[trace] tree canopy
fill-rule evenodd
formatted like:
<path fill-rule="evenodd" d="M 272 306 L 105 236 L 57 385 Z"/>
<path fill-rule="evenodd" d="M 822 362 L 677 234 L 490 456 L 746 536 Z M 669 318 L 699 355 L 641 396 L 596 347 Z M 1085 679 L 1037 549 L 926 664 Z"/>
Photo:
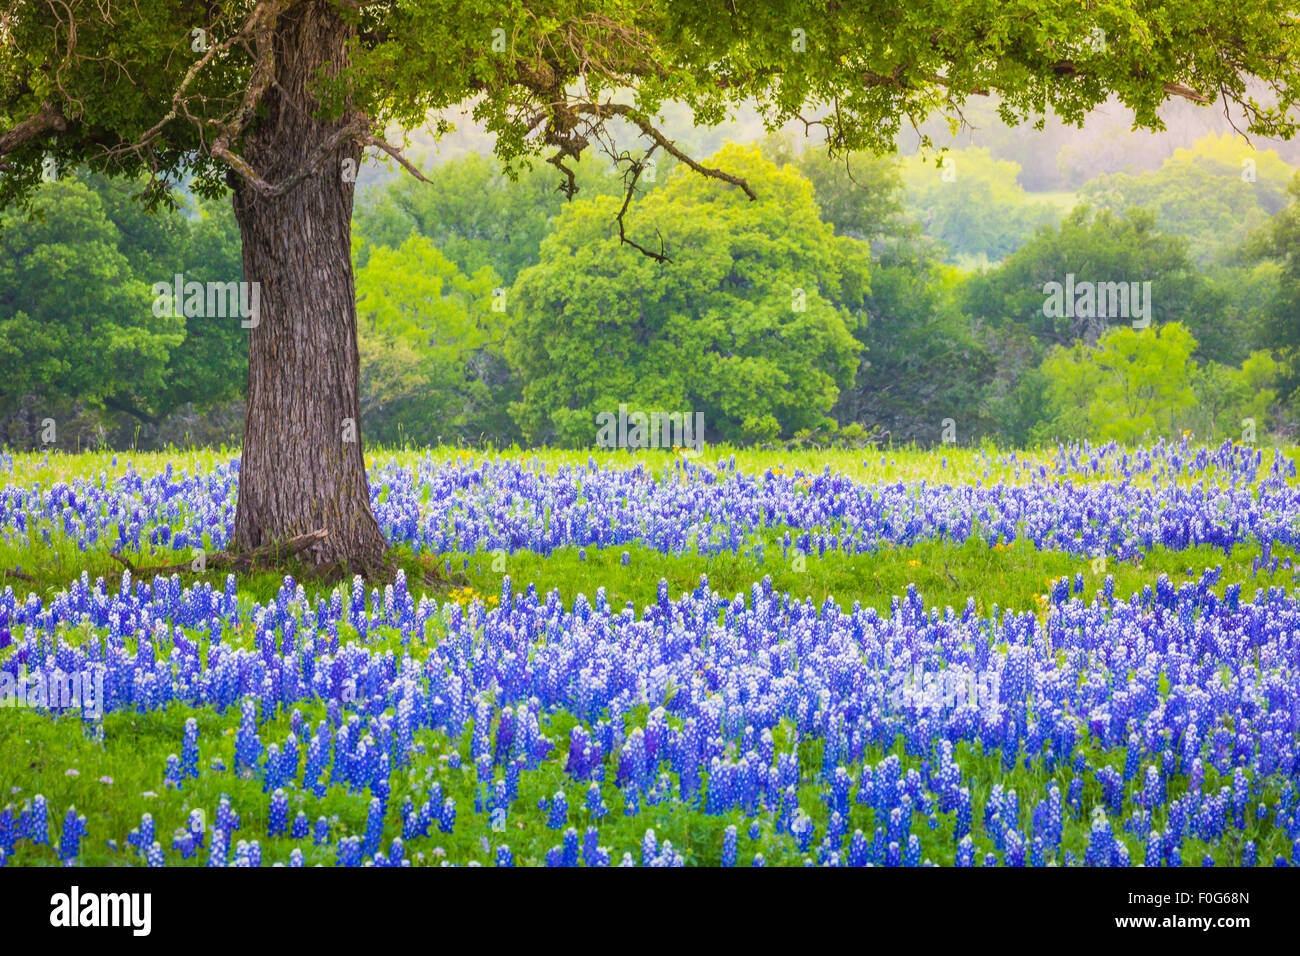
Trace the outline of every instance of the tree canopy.
<path fill-rule="evenodd" d="M 1000 118 L 1011 124 L 1053 113 L 1072 123 L 1113 94 L 1145 126 L 1159 128 L 1158 106 L 1171 96 L 1236 105 L 1252 133 L 1287 136 L 1294 132 L 1296 18 L 1274 0 L 1250 0 L 1226 10 L 1209 0 L 1182 0 L 1153 7 L 1133 0 L 1057 11 L 1030 0 L 824 5 L 792 0 L 711 8 L 689 0 L 555 0 L 541 5 L 521 0 L 425 0 L 409 3 L 338 0 L 229 0 L 197 6 L 178 0 L 118 6 L 84 0 L 53 4 L 8 0 L 0 8 L 0 148 L 5 165 L 0 205 L 30 194 L 49 155 L 62 169 L 84 163 L 104 172 L 152 175 L 150 197 L 161 202 L 170 183 L 191 175 L 200 194 L 218 195 L 232 172 L 268 196 L 282 193 L 313 172 L 347 139 L 380 146 L 386 128 L 424 126 L 430 113 L 471 100 L 505 160 L 546 152 L 560 169 L 603 136 L 604 123 L 617 116 L 638 127 L 664 152 L 676 148 L 652 132 L 655 114 L 674 100 L 688 105 L 700 123 L 715 122 L 738 102 L 752 97 L 773 124 L 815 114 L 835 148 L 890 148 L 902 122 L 918 123 L 933 113 L 957 114 L 969 98 L 996 94 Z M 277 30 L 324 3 L 342 23 L 349 67 L 317 76 L 320 111 L 348 119 L 304 164 L 272 182 L 241 155 L 241 142 L 273 80 Z"/>

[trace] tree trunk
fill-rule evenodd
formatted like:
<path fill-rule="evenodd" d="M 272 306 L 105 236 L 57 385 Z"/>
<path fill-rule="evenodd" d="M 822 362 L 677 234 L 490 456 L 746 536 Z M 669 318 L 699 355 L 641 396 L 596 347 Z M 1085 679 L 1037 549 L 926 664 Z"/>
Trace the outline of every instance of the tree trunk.
<path fill-rule="evenodd" d="M 241 229 L 244 281 L 261 283 L 257 324 L 250 329 L 248 390 L 233 550 L 246 551 L 324 527 L 329 536 L 303 556 L 317 567 L 333 565 L 370 577 L 384 570 L 387 545 L 372 511 L 359 431 L 359 360 L 350 239 L 354 185 L 341 174 L 345 158 L 359 168 L 362 147 L 349 141 L 297 186 L 279 198 L 265 198 L 242 179 L 232 175 L 234 212 Z M 263 179 L 275 184 L 304 166 L 324 139 L 351 120 L 349 114 L 327 122 L 313 115 L 320 109 L 312 90 L 318 75 L 335 75 L 344 67 L 351 30 L 324 1 L 298 7 L 276 25 L 274 83 L 264 92 L 257 119 L 244 139 L 243 156 Z"/>

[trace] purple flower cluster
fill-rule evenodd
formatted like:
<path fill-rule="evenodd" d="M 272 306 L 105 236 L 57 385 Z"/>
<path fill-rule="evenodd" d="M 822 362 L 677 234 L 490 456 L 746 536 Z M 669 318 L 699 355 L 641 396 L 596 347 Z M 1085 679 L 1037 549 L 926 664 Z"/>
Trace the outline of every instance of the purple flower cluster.
<path fill-rule="evenodd" d="M 1158 544 L 1178 549 L 1205 543 L 1228 550 L 1238 542 L 1259 542 L 1266 550 L 1275 542 L 1293 545 L 1300 541 L 1300 490 L 1287 482 L 1296 475 L 1296 462 L 1275 453 L 1266 469 L 1262 450 L 1226 442 L 1216 449 L 1191 447 L 1185 442 L 1131 450 L 1118 446 L 1062 445 L 1047 459 L 1019 459 L 1015 453 L 980 457 L 989 473 L 1015 471 L 1009 479 L 953 485 L 907 482 L 868 486 L 831 471 L 742 474 L 733 459 L 712 465 L 679 460 L 658 476 L 641 465 L 620 469 L 588 464 L 550 468 L 539 460 L 440 461 L 428 456 L 410 465 L 393 462 L 376 470 L 371 481 L 372 505 L 388 540 L 437 553 L 503 549 L 548 554 L 560 547 L 622 547 L 630 543 L 667 553 L 736 551 L 754 546 L 754 535 L 784 533 L 783 551 L 872 553 L 887 545 L 903 547 L 927 540 L 1004 542 L 1027 540 L 1035 547 L 1091 556 L 1133 557 Z M 225 548 L 233 526 L 239 462 L 233 461 L 202 474 L 167 469 L 146 479 L 129 467 L 124 475 L 41 485 L 11 485 L 0 491 L 0 532 L 18 541 L 56 534 L 73 539 L 82 550 L 100 546 L 132 553 L 148 546 L 186 552 L 195 547 Z"/>
<path fill-rule="evenodd" d="M 548 794 L 536 807 L 557 843 L 544 853 L 547 866 L 609 866 L 621 855 L 599 843 L 607 796 L 634 818 L 650 807 L 684 805 L 717 819 L 722 863 L 737 865 L 739 820 L 751 841 L 768 832 L 817 865 L 922 866 L 939 830 L 946 860 L 962 865 L 1176 865 L 1202 861 L 1203 845 L 1241 844 L 1249 861 L 1268 832 L 1300 841 L 1300 591 L 1221 589 L 1217 568 L 1181 585 L 1164 578 L 1124 599 L 1109 580 L 1093 600 L 1061 578 L 1040 612 L 927 607 L 913 587 L 886 612 L 779 593 L 767 578 L 728 600 L 706 581 L 674 600 L 665 581 L 646 608 L 613 607 L 603 588 L 570 602 L 504 581 L 497 606 L 416 597 L 402 576 L 381 591 L 354 585 L 312 597 L 290 577 L 268 603 L 237 600 L 233 577 L 220 589 L 170 578 L 79 581 L 51 599 L 0 592 L 0 615 L 12 645 L 0 651 L 0 678 L 69 679 L 102 688 L 94 707 L 49 701 L 39 710 L 97 727 L 104 714 L 209 707 L 236 725 L 233 771 L 269 793 L 266 836 L 330 844 L 338 865 L 409 865 L 407 843 L 457 831 L 457 801 L 436 783 L 397 806 L 389 796 L 433 736 L 469 745 L 463 813 L 516 821 L 522 776 L 546 773 Z M 685 461 L 658 479 L 641 469 L 547 468 L 500 461 L 454 465 L 430 461 L 381 473 L 377 510 L 391 533 L 430 550 L 644 544 L 664 550 L 736 548 L 766 528 L 792 528 L 787 547 L 864 550 L 928 538 L 1014 540 L 1079 553 L 1246 541 L 1294 543 L 1300 532 L 1300 493 L 1288 484 L 1295 466 L 1277 455 L 1263 478 L 1261 454 L 1229 444 L 1215 451 L 1160 444 L 1147 450 L 1065 448 L 1013 485 L 864 487 L 835 474 L 742 476 L 730 462 L 709 470 Z M 187 477 L 168 473 L 38 491 L 8 488 L 0 500 L 0 527 L 20 535 L 57 518 L 61 533 L 88 537 L 110 513 L 120 534 L 197 541 L 193 521 L 224 520 L 236 474 Z M 261 866 L 262 843 L 239 838 L 240 816 L 223 796 L 209 828 L 197 809 L 171 839 L 171 853 L 217 866 Z M 0 863 L 22 842 L 52 847 L 44 797 L 0 809 Z M 367 808 L 364 829 L 291 813 L 288 792 L 323 797 L 333 789 Z M 162 777 L 175 789 L 199 776 L 199 723 L 191 717 Z M 1034 786 L 988 785 L 962 766 L 971 756 L 1042 774 Z M 682 866 L 685 856 L 647 829 L 637 853 L 623 853 L 620 865 Z M 125 842 L 149 866 L 167 861 L 148 813 Z M 79 856 L 86 818 L 68 809 L 56 853 L 67 862 Z M 1076 821 L 1088 838 L 1066 849 L 1066 821 Z M 512 849 L 499 844 L 497 864 L 514 865 Z M 461 768 L 461 751 L 443 753 L 448 769 Z"/>
<path fill-rule="evenodd" d="M 1300 838 L 1295 779 L 1300 770 L 1300 600 L 1275 588 L 1244 602 L 1235 587 L 1219 598 L 1209 573 L 1177 588 L 1165 579 L 1124 601 L 1102 597 L 1087 603 L 1058 588 L 1045 615 L 927 609 L 913 590 L 888 612 L 800 601 L 763 583 L 727 602 L 706 586 L 636 613 L 581 596 L 567 609 L 556 594 L 514 593 L 506 583 L 500 608 L 426 607 L 440 633 L 432 644 L 402 584 L 368 607 L 367 644 L 338 638 L 338 601 L 310 603 L 286 581 L 285 604 L 252 609 L 253 620 L 278 622 L 239 647 L 236 614 L 216 615 L 216 632 L 187 633 L 169 622 L 174 608 L 222 598 L 161 579 L 108 594 L 101 583 L 60 596 L 48 610 L 33 598 L 24 606 L 25 636 L 1 666 L 105 673 L 105 709 L 146 711 L 179 702 L 238 708 L 237 764 L 280 788 L 300 778 L 295 735 L 261 750 L 260 722 L 302 700 L 324 703 L 330 717 L 313 732 L 294 717 L 312 740 L 304 782 L 371 792 L 371 820 L 359 845 L 339 844 L 340 861 L 380 853 L 390 776 L 410 760 L 415 729 L 471 734 L 484 795 L 477 810 L 513 803 L 520 775 L 542 764 L 554 748 L 540 730 L 548 715 L 564 710 L 584 722 L 572 730 L 562 766 L 586 788 L 610 778 L 630 807 L 677 799 L 711 813 L 772 814 L 775 828 L 824 862 L 914 863 L 913 821 L 952 815 L 956 840 L 971 835 L 975 809 L 994 848 L 1010 861 L 1059 859 L 1063 813 L 1098 812 L 1086 861 L 1115 863 L 1114 830 L 1130 832 L 1170 864 L 1187 838 L 1215 842 L 1259 819 L 1261 798 L 1276 797 L 1271 823 Z M 1029 815 L 998 785 L 983 807 L 970 807 L 970 785 L 953 755 L 960 743 L 1000 756 L 1005 767 L 1033 764 L 1058 777 Z M 428 802 L 401 815 L 406 838 L 455 828 L 456 806 L 434 787 Z M 777 750 L 772 733 L 784 721 L 800 740 L 822 743 L 822 766 L 803 767 L 796 750 Z M 239 818 L 225 800 L 212 830 L 212 860 L 226 861 Z M 798 794 L 807 780 L 820 780 L 832 825 L 819 833 Z M 860 839 L 845 832 L 850 800 L 871 806 L 882 827 Z M 81 646 L 66 643 L 60 622 L 86 614 L 106 632 Z M 873 767 L 861 764 L 868 748 L 892 749 L 932 760 L 925 776 L 889 756 Z M 18 828 L 33 841 L 47 840 L 43 800 L 24 811 Z M 553 830 L 569 827 L 568 798 L 560 790 L 544 809 Z M 143 855 L 154 845 L 153 820 L 147 817 L 127 841 Z M 957 692 L 919 693 L 916 680 L 942 673 Z M 288 828 L 288 806 L 277 792 L 271 803 L 274 833 Z M 1126 746 L 1123 766 L 1091 763 L 1097 753 Z M 389 634 L 402 636 L 402 655 L 370 646 Z M 1229 783 L 1210 793 L 1201 787 L 1208 767 Z M 628 730 L 626 717 L 640 707 L 649 715 Z M 257 859 L 252 843 L 235 860 Z"/>

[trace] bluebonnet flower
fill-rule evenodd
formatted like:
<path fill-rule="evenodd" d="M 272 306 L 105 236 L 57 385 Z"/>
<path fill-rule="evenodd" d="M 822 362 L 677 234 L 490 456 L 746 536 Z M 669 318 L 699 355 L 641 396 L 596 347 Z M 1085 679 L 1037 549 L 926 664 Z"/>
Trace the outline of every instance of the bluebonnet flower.
<path fill-rule="evenodd" d="M 239 814 L 234 811 L 229 798 L 226 794 L 221 794 L 218 806 L 214 827 L 223 831 L 228 835 L 240 829 L 241 824 Z"/>
<path fill-rule="evenodd" d="M 724 830 L 721 863 L 723 867 L 735 867 L 738 846 L 737 829 L 734 825 L 728 827 Z"/>
<path fill-rule="evenodd" d="M 272 796 L 268 813 L 267 835 L 272 837 L 286 835 L 289 829 L 289 823 L 288 819 L 289 809 L 287 796 L 282 789 L 277 789 Z M 302 816 L 305 823 L 305 815 Z"/>
<path fill-rule="evenodd" d="M 151 813 L 142 813 L 142 818 L 139 826 L 131 830 L 127 838 L 127 843 L 134 848 L 137 854 L 144 853 L 155 841 L 155 823 Z"/>
<path fill-rule="evenodd" d="M 355 836 L 340 837 L 336 853 L 336 865 L 342 867 L 356 867 L 361 865 L 362 857 L 361 842 L 359 838 Z"/>
<path fill-rule="evenodd" d="M 177 828 L 173 834 L 172 849 L 180 852 L 182 860 L 187 860 L 194 856 L 197 848 L 195 842 L 193 833 L 188 828 Z"/>
<path fill-rule="evenodd" d="M 236 757 L 235 768 L 237 773 L 242 770 L 251 775 L 256 772 L 262 751 L 262 746 L 257 732 L 256 717 L 256 704 L 251 700 L 245 700 L 241 706 L 241 722 L 236 737 Z"/>
<path fill-rule="evenodd" d="M 644 834 L 641 845 L 642 853 L 642 865 L 647 866 L 659 855 L 658 843 L 653 829 L 648 829 Z"/>
<path fill-rule="evenodd" d="M 77 815 L 75 809 L 70 807 L 66 814 L 60 840 L 59 857 L 65 864 L 73 862 L 79 854 L 81 838 L 86 835 L 86 819 L 84 815 Z"/>
<path fill-rule="evenodd" d="M 956 854 L 955 863 L 956 867 L 973 867 L 975 850 L 973 843 L 970 836 L 966 835 L 959 841 Z"/>
<path fill-rule="evenodd" d="M 567 800 L 564 790 L 559 790 L 550 800 L 547 822 L 548 829 L 559 830 L 567 824 Z"/>
<path fill-rule="evenodd" d="M 1086 865 L 1094 867 L 1106 867 L 1111 866 L 1115 843 L 1109 821 L 1101 808 L 1095 808 L 1093 816 L 1086 855 Z"/>
<path fill-rule="evenodd" d="M 19 827 L 20 834 L 28 839 L 34 845 L 50 845 L 48 826 L 48 809 L 46 800 L 43 795 L 37 794 L 33 799 L 30 809 L 23 812 Z M 145 814 L 146 819 L 151 820 L 151 815 Z"/>
<path fill-rule="evenodd" d="M 372 797 L 369 804 L 366 829 L 360 850 L 362 857 L 373 857 L 379 850 L 383 835 L 385 808 L 381 800 L 377 797 Z"/>
<path fill-rule="evenodd" d="M 219 828 L 214 828 L 211 838 L 208 863 L 208 867 L 226 867 L 228 858 L 228 839 L 226 831 Z"/>
<path fill-rule="evenodd" d="M 164 786 L 179 789 L 182 785 L 183 774 L 179 758 L 174 753 L 167 757 L 164 779 Z"/>
<path fill-rule="evenodd" d="M 919 840 L 915 833 L 908 836 L 903 858 L 903 865 L 909 867 L 919 867 L 921 864 L 921 848 Z"/>
<path fill-rule="evenodd" d="M 453 833 L 456 819 L 456 804 L 452 797 L 447 797 L 444 801 L 438 814 L 438 822 L 440 831 L 446 833 Z"/>
<path fill-rule="evenodd" d="M 602 798 L 600 784 L 593 782 L 587 790 L 586 809 L 593 819 L 598 821 L 604 819 L 608 813 L 608 809 Z"/>
<path fill-rule="evenodd" d="M 563 833 L 562 856 L 562 865 L 566 867 L 577 867 L 579 857 L 579 838 L 575 828 L 570 827 Z"/>
<path fill-rule="evenodd" d="M 196 778 L 199 776 L 198 731 L 197 721 L 193 718 L 188 718 L 185 723 L 185 729 L 182 744 L 181 769 L 184 776 Z"/>

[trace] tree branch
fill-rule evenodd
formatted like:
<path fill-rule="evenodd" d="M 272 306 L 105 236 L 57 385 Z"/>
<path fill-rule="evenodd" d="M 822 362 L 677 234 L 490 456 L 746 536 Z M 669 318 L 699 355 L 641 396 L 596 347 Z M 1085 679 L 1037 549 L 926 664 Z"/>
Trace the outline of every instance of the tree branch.
<path fill-rule="evenodd" d="M 602 119 L 612 115 L 623 117 L 640 129 L 642 133 L 654 141 L 658 146 L 700 175 L 722 181 L 738 187 L 753 201 L 757 199 L 757 194 L 744 179 L 716 168 L 704 166 L 687 155 L 632 107 L 621 104 L 607 103 L 583 103 L 576 106 L 574 111 L 580 114 L 594 115 Z"/>
<path fill-rule="evenodd" d="M 370 122 L 364 117 L 359 117 L 337 129 L 318 145 L 307 160 L 295 171 L 276 183 L 270 183 L 257 173 L 245 159 L 232 151 L 219 136 L 210 149 L 211 155 L 224 161 L 262 197 L 270 199 L 277 198 L 286 194 L 315 172 L 318 167 L 346 141 L 358 138 L 364 139 Z"/>
<path fill-rule="evenodd" d="M 60 109 L 46 100 L 37 112 L 0 135 L 0 157 L 12 153 L 31 141 L 45 137 L 54 133 L 66 131 L 69 123 Z"/>
<path fill-rule="evenodd" d="M 623 202 L 616 219 L 618 225 L 620 242 L 629 245 L 651 259 L 661 263 L 671 262 L 670 258 L 664 253 L 664 246 L 662 234 L 656 228 L 656 232 L 659 237 L 660 253 L 653 252 L 625 236 L 624 217 L 634 193 L 636 184 L 646 164 L 655 147 L 651 147 L 643 159 L 632 163 L 630 167 L 630 178 L 627 182 L 627 188 Z"/>
<path fill-rule="evenodd" d="M 363 139 L 364 143 L 375 147 L 387 153 L 412 175 L 420 181 L 427 183 L 432 183 L 414 165 L 407 160 L 398 147 L 389 143 L 385 139 L 373 134 L 367 134 Z"/>
<path fill-rule="evenodd" d="M 110 396 L 103 399 L 105 406 L 109 408 L 132 416 L 144 423 L 155 426 L 160 423 L 160 418 L 151 415 L 122 400 Z"/>

